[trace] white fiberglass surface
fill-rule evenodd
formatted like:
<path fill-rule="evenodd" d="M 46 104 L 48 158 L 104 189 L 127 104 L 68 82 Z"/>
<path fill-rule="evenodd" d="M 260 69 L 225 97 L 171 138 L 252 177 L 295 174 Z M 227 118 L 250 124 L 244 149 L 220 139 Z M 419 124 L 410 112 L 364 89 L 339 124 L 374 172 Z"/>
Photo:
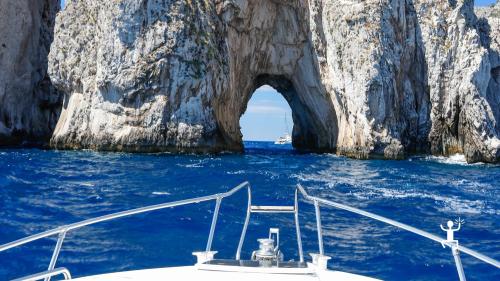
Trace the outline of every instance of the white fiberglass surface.
<path fill-rule="evenodd" d="M 323 271 L 313 274 L 297 274 L 275 273 L 242 272 L 232 271 L 224 271 L 221 267 L 213 268 L 217 270 L 201 270 L 194 266 L 187 266 L 185 267 L 177 267 L 153 269 L 133 271 L 113 273 L 74 279 L 76 281 L 119 281 L 126 280 L 130 281 L 139 280 L 149 280 L 153 281 L 158 280 L 182 280 L 229 281 L 254 281 L 258 280 L 275 281 L 311 281 L 315 280 L 319 281 L 323 280 L 336 281 L 376 281 L 377 279 L 336 271 Z"/>

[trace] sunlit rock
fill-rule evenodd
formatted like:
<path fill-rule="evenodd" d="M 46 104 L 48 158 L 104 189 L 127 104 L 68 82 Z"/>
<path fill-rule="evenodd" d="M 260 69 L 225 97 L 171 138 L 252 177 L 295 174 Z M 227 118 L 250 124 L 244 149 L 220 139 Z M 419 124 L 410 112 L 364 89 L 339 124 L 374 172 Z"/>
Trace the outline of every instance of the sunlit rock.
<path fill-rule="evenodd" d="M 206 152 L 226 150 L 241 151 L 242 145 L 239 121 L 254 90 L 265 83 L 281 92 L 292 108 L 294 122 L 293 143 L 297 148 L 327 151 L 358 158 L 378 157 L 400 159 L 411 153 L 430 153 L 441 155 L 464 153 L 469 161 L 497 162 L 500 158 L 498 84 L 498 62 L 495 55 L 497 35 L 481 32 L 481 22 L 474 14 L 472 1 L 396 0 L 332 1 L 212 0 L 198 1 L 138 0 L 102 1 L 92 0 L 72 0 L 57 18 L 55 39 L 49 58 L 49 71 L 53 83 L 66 94 L 62 113 L 50 144 L 57 148 L 89 148 L 102 150 L 143 151 Z"/>

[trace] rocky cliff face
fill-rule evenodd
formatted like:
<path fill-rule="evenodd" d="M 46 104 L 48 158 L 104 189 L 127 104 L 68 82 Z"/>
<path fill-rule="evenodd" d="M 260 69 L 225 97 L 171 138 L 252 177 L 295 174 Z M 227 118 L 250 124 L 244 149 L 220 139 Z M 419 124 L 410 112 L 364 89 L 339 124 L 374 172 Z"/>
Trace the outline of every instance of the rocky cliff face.
<path fill-rule="evenodd" d="M 51 142 L 55 148 L 90 148 L 104 150 L 145 151 L 215 151 L 227 148 L 232 149 L 225 140 L 215 116 L 216 97 L 226 91 L 229 73 L 227 47 L 224 41 L 223 26 L 212 1 L 111 1 L 78 0 L 67 2 L 66 8 L 57 18 L 56 35 L 49 58 L 50 62 L 49 70 L 53 83 L 66 94 L 60 119 Z"/>
<path fill-rule="evenodd" d="M 423 0 L 368 0 L 364 1 L 288 0 L 204 0 L 179 1 L 169 0 L 124 0 L 116 1 L 72 0 L 57 18 L 55 39 L 49 57 L 49 73 L 55 86 L 66 93 L 62 114 L 51 142 L 55 148 L 90 148 L 104 150 L 143 151 L 213 151 L 242 149 L 239 121 L 254 90 L 261 85 L 268 84 L 279 90 L 291 106 L 294 120 L 293 143 L 298 148 L 328 151 L 359 158 L 379 157 L 401 159 L 408 153 L 419 152 L 439 154 L 465 153 L 469 161 L 498 162 L 500 157 L 499 98 L 497 36 L 494 32 L 484 32 L 485 23 L 474 15 L 472 0 L 445 1 Z"/>
<path fill-rule="evenodd" d="M 400 158 L 407 152 L 430 152 L 437 154 L 465 153 L 469 161 L 499 161 L 498 125 L 495 114 L 500 108 L 487 97 L 500 95 L 498 89 L 488 89 L 492 71 L 490 56 L 491 51 L 481 44 L 471 1 L 394 1 L 365 1 L 357 3 L 342 1 L 316 1 L 322 4 L 323 25 L 324 43 L 319 45 L 318 50 L 326 44 L 326 63 L 321 69 L 325 76 L 322 80 L 337 104 L 336 108 L 345 109 L 338 115 L 339 125 L 338 149 L 340 153 L 360 157 L 383 155 L 387 158 Z"/>
<path fill-rule="evenodd" d="M 0 5 L 0 146 L 7 145 L 30 144 L 46 144 L 50 138 L 57 121 L 61 105 L 61 96 L 52 86 L 47 74 L 47 58 L 52 40 L 55 17 L 60 8 L 59 0 L 1 0 Z"/>
<path fill-rule="evenodd" d="M 490 68 L 491 76 L 487 85 L 486 98 L 492 109 L 493 118 L 496 122 L 495 126 L 496 130 L 497 140 L 500 133 L 500 125 L 497 123 L 500 122 L 500 1 L 496 1 L 496 5 L 486 8 L 479 9 L 477 13 L 479 17 L 478 23 L 478 27 L 481 37 L 482 45 L 489 50 Z M 496 161 L 498 162 L 499 155 L 499 149 L 497 149 Z"/>

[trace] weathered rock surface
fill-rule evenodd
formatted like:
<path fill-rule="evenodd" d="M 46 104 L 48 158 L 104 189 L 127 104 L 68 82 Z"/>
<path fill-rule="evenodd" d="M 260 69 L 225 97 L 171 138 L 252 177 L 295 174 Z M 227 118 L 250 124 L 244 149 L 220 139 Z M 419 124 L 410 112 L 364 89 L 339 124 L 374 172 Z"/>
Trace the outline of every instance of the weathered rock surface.
<path fill-rule="evenodd" d="M 299 148 L 328 151 L 359 158 L 379 157 L 399 159 L 412 152 L 440 154 L 464 153 L 469 161 L 498 162 L 500 157 L 498 33 L 484 31 L 485 23 L 476 17 L 472 1 L 398 0 L 337 1 L 315 0 L 195 0 L 185 1 L 163 0 L 123 0 L 117 1 L 71 0 L 57 18 L 55 39 L 49 57 L 49 73 L 55 86 L 66 93 L 63 110 L 51 142 L 55 148 L 90 148 L 104 150 L 143 151 L 199 151 L 242 150 L 239 121 L 254 90 L 262 84 L 269 84 L 281 92 L 292 108 L 294 121 L 293 144 Z"/>
<path fill-rule="evenodd" d="M 44 144 L 48 143 L 57 121 L 61 106 L 62 96 L 53 88 L 47 74 L 47 58 L 52 40 L 55 17 L 60 8 L 60 0 L 1 0 L 0 5 L 0 146 L 7 145 L 30 144 Z"/>
<path fill-rule="evenodd" d="M 500 1 L 497 1 L 495 5 L 491 7 L 478 9 L 476 11 L 479 17 L 478 24 L 478 28 L 480 32 L 482 44 L 485 48 L 489 49 L 489 55 L 491 67 L 491 77 L 487 86 L 486 98 L 491 106 L 493 115 L 496 122 L 496 129 L 497 137 L 500 133 L 500 125 L 498 124 L 500 121 Z M 500 150 L 498 148 L 496 157 L 498 162 L 498 154 Z"/>
<path fill-rule="evenodd" d="M 79 0 L 68 1 L 65 10 L 57 17 L 56 34 L 49 58 L 50 62 L 49 70 L 53 83 L 66 93 L 62 113 L 50 144 L 57 148 L 90 148 L 104 150 L 144 151 L 215 151 L 230 148 L 217 124 L 214 105 L 218 102 L 216 96 L 227 90 L 228 75 L 227 54 L 221 22 L 211 1 L 107 1 Z"/>

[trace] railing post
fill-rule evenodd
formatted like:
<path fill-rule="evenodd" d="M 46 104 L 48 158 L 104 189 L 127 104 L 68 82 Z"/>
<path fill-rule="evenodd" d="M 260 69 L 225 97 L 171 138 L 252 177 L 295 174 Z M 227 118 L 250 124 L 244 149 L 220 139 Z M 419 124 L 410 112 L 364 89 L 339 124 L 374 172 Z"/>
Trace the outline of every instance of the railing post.
<path fill-rule="evenodd" d="M 316 216 L 317 230 L 318 237 L 319 249 L 320 255 L 324 255 L 323 239 L 322 234 L 322 229 L 321 222 L 320 211 L 319 202 L 316 200 L 314 200 L 315 212 Z"/>
<path fill-rule="evenodd" d="M 294 205 L 295 213 L 294 211 L 296 230 L 297 241 L 298 245 L 299 257 L 300 262 L 304 262 L 303 252 L 302 245 L 301 236 L 299 219 L 298 210 L 298 190 L 296 187 L 295 192 Z"/>
<path fill-rule="evenodd" d="M 466 279 L 460 256 L 460 252 L 458 246 L 458 241 L 454 241 L 452 242 L 451 243 L 451 248 L 452 254 L 454 258 L 455 263 L 459 277 L 459 280 L 462 281 L 466 281 Z"/>
<path fill-rule="evenodd" d="M 212 221 L 210 230 L 209 237 L 207 242 L 206 251 L 207 252 L 211 251 L 211 248 L 214 234 L 215 228 L 217 221 L 219 210 L 222 198 L 219 195 L 216 200 L 216 204 Z"/>
<path fill-rule="evenodd" d="M 250 209 L 251 207 L 251 188 L 249 184 L 248 183 L 247 189 L 248 193 L 247 208 L 246 216 L 242 231 L 238 245 L 238 246 L 235 259 L 240 261 L 242 247 L 243 245 L 246 234 L 249 221 L 251 213 Z"/>
<path fill-rule="evenodd" d="M 52 271 L 55 267 L 63 242 L 64 241 L 67 230 L 66 229 L 59 233 L 59 234 L 57 242 L 48 268 L 48 271 Z M 50 281 L 51 277 L 47 277 L 46 279 L 45 277 L 45 281 Z"/>
<path fill-rule="evenodd" d="M 443 225 L 440 225 L 441 229 L 448 234 L 447 235 L 446 243 L 451 249 L 452 254 L 454 258 L 455 263 L 459 277 L 459 281 L 466 281 L 466 279 L 462 264 L 460 257 L 459 245 L 458 240 L 455 240 L 454 233 L 459 231 L 461 227 L 462 222 L 461 224 L 460 218 L 458 221 L 458 225 L 455 229 L 453 221 L 449 220 L 447 223 L 447 227 L 443 227 Z M 443 247 L 445 247 L 445 243 L 441 242 Z"/>

